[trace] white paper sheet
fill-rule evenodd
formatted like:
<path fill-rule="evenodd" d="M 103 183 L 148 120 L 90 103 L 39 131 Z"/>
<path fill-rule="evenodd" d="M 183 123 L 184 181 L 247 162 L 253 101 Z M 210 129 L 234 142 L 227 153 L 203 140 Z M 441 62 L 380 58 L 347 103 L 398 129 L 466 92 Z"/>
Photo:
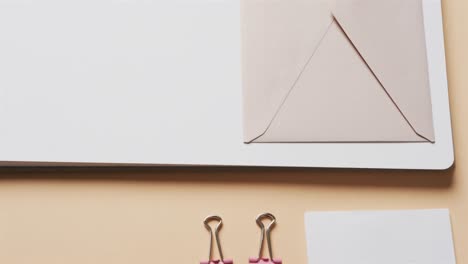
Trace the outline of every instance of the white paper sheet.
<path fill-rule="evenodd" d="M 366 211 L 344 212 L 314 212 L 306 213 L 305 218 L 307 246 L 307 251 L 309 259 L 308 264 L 456 264 L 453 243 L 449 211 L 445 209 L 437 209 L 435 210 L 391 211 Z"/>
<path fill-rule="evenodd" d="M 240 26 L 241 22 L 239 0 L 4 0 L 0 0 L 0 165 L 52 164 L 63 163 L 96 164 L 264 166 L 366 168 L 445 169 L 451 166 L 454 160 L 446 75 L 441 6 L 440 0 L 424 0 L 424 7 L 431 88 L 436 136 L 436 143 L 380 144 L 369 143 L 355 144 L 340 143 L 320 144 L 244 144 L 242 136 L 242 107 Z"/>

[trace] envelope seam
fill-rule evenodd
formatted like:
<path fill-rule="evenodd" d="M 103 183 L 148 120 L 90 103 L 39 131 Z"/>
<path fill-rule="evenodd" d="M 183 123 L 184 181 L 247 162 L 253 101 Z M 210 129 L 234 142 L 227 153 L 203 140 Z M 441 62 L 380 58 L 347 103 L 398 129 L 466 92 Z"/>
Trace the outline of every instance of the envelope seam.
<path fill-rule="evenodd" d="M 329 33 L 331 27 L 335 19 L 333 19 L 328 26 L 325 32 L 315 47 L 315 48 L 303 67 L 295 80 L 282 101 L 275 112 L 268 125 L 265 129 L 261 134 L 250 141 L 250 143 L 253 142 L 258 139 L 265 135 L 278 115 L 290 95 L 294 89 L 305 71 L 315 55 L 318 49 L 328 33 Z"/>
<path fill-rule="evenodd" d="M 334 19 L 339 27 L 342 30 L 346 37 L 361 59 L 365 64 L 374 77 L 382 88 L 383 90 L 404 119 L 417 136 L 418 136 L 429 142 L 433 142 L 427 138 L 419 133 L 417 131 L 413 126 L 411 123 L 397 104 L 391 95 L 387 90 L 376 74 L 370 66 L 359 50 L 353 42 L 350 37 L 342 26 L 339 21 L 335 16 Z"/>

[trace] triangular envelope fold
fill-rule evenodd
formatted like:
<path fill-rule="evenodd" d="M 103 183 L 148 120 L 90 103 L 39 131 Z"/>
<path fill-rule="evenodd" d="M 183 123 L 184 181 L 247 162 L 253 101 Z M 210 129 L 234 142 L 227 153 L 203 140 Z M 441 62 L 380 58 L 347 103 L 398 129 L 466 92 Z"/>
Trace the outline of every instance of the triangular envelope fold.
<path fill-rule="evenodd" d="M 426 140 L 418 136 L 403 117 L 357 52 L 337 23 L 333 23 L 306 69 L 278 113 L 265 134 L 254 142 L 422 142 Z"/>
<path fill-rule="evenodd" d="M 332 12 L 341 27 L 384 88 L 416 133 L 430 141 L 434 142 L 435 138 L 433 125 L 432 108 L 428 72 L 422 8 L 422 0 L 338 0 Z"/>

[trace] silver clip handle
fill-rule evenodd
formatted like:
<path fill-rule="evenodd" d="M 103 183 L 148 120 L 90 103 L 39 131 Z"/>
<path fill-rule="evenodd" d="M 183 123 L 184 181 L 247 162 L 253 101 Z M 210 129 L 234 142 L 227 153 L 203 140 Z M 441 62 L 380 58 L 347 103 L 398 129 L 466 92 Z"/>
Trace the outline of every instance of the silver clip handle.
<path fill-rule="evenodd" d="M 268 249 L 270 260 L 273 260 L 273 252 L 271 242 L 271 231 L 274 227 L 276 223 L 276 219 L 274 215 L 270 213 L 265 213 L 258 216 L 257 216 L 256 220 L 257 224 L 261 229 L 261 235 L 259 253 L 259 259 L 263 258 L 262 257 L 263 248 L 265 237 L 267 242 Z M 263 223 L 263 219 L 267 219 L 271 220 L 270 224 L 266 227 Z"/>
<path fill-rule="evenodd" d="M 214 215 L 212 216 L 208 216 L 204 221 L 205 228 L 210 232 L 209 254 L 208 262 L 209 261 L 213 261 L 212 257 L 213 239 L 215 239 L 221 261 L 224 262 L 224 257 L 221 246 L 219 236 L 219 230 L 222 228 L 223 222 L 222 218 L 218 216 Z M 218 223 L 213 230 L 209 223 L 214 222 L 212 221 L 217 221 Z"/>

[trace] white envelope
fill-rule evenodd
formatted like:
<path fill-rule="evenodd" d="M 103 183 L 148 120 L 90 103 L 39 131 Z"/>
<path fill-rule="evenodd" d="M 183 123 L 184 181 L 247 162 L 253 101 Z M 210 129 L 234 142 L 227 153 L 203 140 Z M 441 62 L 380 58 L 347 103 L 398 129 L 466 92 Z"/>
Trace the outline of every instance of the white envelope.
<path fill-rule="evenodd" d="M 425 37 L 422 0 L 242 0 L 242 7 L 244 114 L 244 142 L 435 142 Z"/>

